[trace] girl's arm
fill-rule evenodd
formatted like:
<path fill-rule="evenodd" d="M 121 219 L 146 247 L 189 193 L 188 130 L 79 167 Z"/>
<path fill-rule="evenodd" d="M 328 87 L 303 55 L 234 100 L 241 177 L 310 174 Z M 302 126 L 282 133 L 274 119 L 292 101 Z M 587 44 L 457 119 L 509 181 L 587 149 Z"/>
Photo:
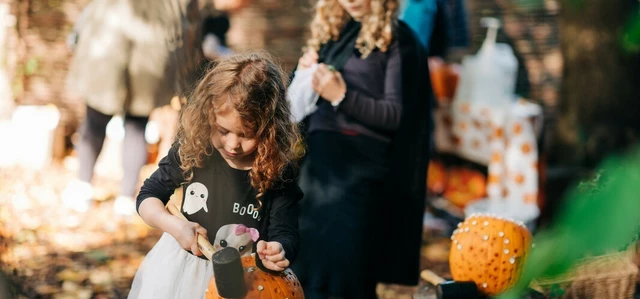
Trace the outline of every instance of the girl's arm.
<path fill-rule="evenodd" d="M 159 198 L 149 197 L 141 203 L 138 209 L 141 218 L 150 226 L 156 228 L 174 235 L 174 233 L 178 231 L 183 224 L 184 220 L 170 214 L 165 208 L 165 205 Z"/>
<path fill-rule="evenodd" d="M 159 163 L 159 167 L 144 183 L 137 198 L 137 210 L 142 219 L 150 226 L 157 228 L 174 236 L 184 249 L 191 250 L 194 255 L 200 255 L 201 253 L 197 245 L 197 233 L 207 236 L 206 230 L 197 223 L 183 220 L 170 214 L 165 208 L 171 196 L 174 192 L 185 180 L 179 165 L 178 147 L 175 143 L 169 151 L 167 155 Z"/>
<path fill-rule="evenodd" d="M 291 264 L 296 259 L 299 246 L 298 217 L 297 202 L 303 197 L 303 193 L 296 183 L 293 181 L 285 184 L 283 189 L 273 191 L 275 194 L 272 199 L 273 201 L 270 212 L 270 220 L 268 226 L 268 231 L 269 241 L 275 241 L 281 244 L 285 252 L 285 257 Z"/>
<path fill-rule="evenodd" d="M 137 205 L 138 213 L 141 214 L 140 207 L 142 202 L 150 198 L 154 198 L 161 201 L 163 205 L 167 204 L 171 196 L 178 187 L 185 181 L 184 176 L 180 167 L 180 163 L 177 144 L 174 144 L 169 150 L 167 155 L 158 163 L 158 168 L 149 178 L 145 180 L 137 197 Z"/>
<path fill-rule="evenodd" d="M 140 216 L 147 224 L 170 234 L 178 241 L 185 250 L 190 250 L 194 255 L 198 256 L 202 254 L 197 243 L 197 233 L 207 237 L 207 230 L 195 222 L 190 222 L 179 218 L 169 213 L 165 208 L 165 204 L 158 198 L 149 197 L 140 204 L 139 209 Z"/>

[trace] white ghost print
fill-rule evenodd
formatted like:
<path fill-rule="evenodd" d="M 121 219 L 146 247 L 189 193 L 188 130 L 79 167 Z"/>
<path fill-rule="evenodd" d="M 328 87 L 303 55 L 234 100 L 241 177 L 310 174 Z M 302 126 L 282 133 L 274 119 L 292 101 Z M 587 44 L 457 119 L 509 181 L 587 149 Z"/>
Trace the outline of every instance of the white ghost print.
<path fill-rule="evenodd" d="M 242 257 L 249 256 L 252 251 L 253 243 L 259 239 L 259 233 L 257 229 L 253 228 L 249 228 L 242 224 L 231 224 L 222 226 L 217 232 L 214 243 L 215 250 L 218 251 L 226 247 L 231 247 L 237 249 Z"/>
<path fill-rule="evenodd" d="M 202 184 L 196 182 L 189 185 L 186 190 L 184 201 L 183 209 L 186 213 L 190 215 L 195 213 L 204 208 L 205 212 L 208 212 L 207 202 L 208 196 L 208 191 L 206 187 Z"/>

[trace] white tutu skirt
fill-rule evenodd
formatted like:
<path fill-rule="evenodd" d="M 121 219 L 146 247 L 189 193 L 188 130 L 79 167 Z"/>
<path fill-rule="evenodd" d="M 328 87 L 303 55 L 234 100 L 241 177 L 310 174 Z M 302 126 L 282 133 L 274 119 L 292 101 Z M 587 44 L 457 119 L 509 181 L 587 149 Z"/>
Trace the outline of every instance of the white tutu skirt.
<path fill-rule="evenodd" d="M 175 238 L 168 233 L 164 233 L 158 242 L 149 252 L 141 264 L 134 278 L 130 292 L 128 296 L 129 299 L 172 299 L 195 298 L 203 298 L 209 281 L 213 274 L 212 264 L 209 261 L 199 258 L 191 254 L 182 248 Z"/>

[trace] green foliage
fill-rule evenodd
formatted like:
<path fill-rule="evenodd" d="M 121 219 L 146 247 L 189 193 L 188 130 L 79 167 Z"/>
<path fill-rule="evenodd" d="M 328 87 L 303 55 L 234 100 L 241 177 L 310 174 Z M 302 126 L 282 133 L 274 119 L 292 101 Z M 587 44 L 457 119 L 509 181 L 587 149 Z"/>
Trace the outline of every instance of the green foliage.
<path fill-rule="evenodd" d="M 624 32 L 622 36 L 622 46 L 624 50 L 632 54 L 636 54 L 640 53 L 640 14 L 635 14 L 631 19 L 626 27 Z"/>
<path fill-rule="evenodd" d="M 35 74 L 38 69 L 39 66 L 38 61 L 36 58 L 31 58 L 27 60 L 24 67 L 24 72 L 27 76 Z"/>
<path fill-rule="evenodd" d="M 566 291 L 560 285 L 556 284 L 554 284 L 551 288 L 549 292 L 549 296 L 552 298 L 558 298 L 563 297 Z"/>
<path fill-rule="evenodd" d="M 640 221 L 638 214 L 640 208 L 640 150 L 636 150 L 624 156 L 610 157 L 600 168 L 593 180 L 582 183 L 567 197 L 557 221 L 553 227 L 536 235 L 534 247 L 525 263 L 521 278 L 513 288 L 498 298 L 517 298 L 527 287 L 532 279 L 557 276 L 565 272 L 580 259 L 588 255 L 599 255 L 623 249 L 637 238 Z"/>
<path fill-rule="evenodd" d="M 564 3 L 566 8 L 569 8 L 579 10 L 583 8 L 585 4 L 586 1 L 582 0 L 564 0 L 563 3 Z"/>
<path fill-rule="evenodd" d="M 527 10 L 532 9 L 540 9 L 544 7 L 544 0 L 514 0 L 513 2 L 515 3 L 517 7 Z"/>

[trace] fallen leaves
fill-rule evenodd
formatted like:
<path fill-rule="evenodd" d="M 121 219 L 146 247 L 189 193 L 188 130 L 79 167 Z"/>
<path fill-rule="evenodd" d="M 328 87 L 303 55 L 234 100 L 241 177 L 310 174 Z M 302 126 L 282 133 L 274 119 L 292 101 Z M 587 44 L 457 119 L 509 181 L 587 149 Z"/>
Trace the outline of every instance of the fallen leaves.
<path fill-rule="evenodd" d="M 18 168 L 0 169 L 0 266 L 8 278 L 14 298 L 97 299 L 112 298 L 126 298 L 133 278 L 144 257 L 159 238 L 161 232 L 149 227 L 136 215 L 129 218 L 118 217 L 113 212 L 113 200 L 117 194 L 118 180 L 97 176 L 94 183 L 100 189 L 99 198 L 85 215 L 73 212 L 61 204 L 60 195 L 75 172 L 62 165 L 54 165 L 39 172 Z M 431 240 L 423 255 L 422 268 L 428 268 L 445 275 L 448 271 L 447 263 L 443 257 L 448 249 L 448 238 L 442 238 L 441 242 Z M 377 287 L 380 298 L 410 298 L 417 288 L 382 284 Z M 148 164 L 143 171 L 142 179 L 155 169 Z"/>
<path fill-rule="evenodd" d="M 160 232 L 149 227 L 136 215 L 128 218 L 116 216 L 113 211 L 113 199 L 117 193 L 118 181 L 97 177 L 95 184 L 101 188 L 100 198 L 86 214 L 78 214 L 61 205 L 60 194 L 74 173 L 60 165 L 54 165 L 39 172 L 18 168 L 0 169 L 0 264 L 7 275 L 15 298 L 126 298 L 133 278 L 141 261 L 160 236 Z"/>

